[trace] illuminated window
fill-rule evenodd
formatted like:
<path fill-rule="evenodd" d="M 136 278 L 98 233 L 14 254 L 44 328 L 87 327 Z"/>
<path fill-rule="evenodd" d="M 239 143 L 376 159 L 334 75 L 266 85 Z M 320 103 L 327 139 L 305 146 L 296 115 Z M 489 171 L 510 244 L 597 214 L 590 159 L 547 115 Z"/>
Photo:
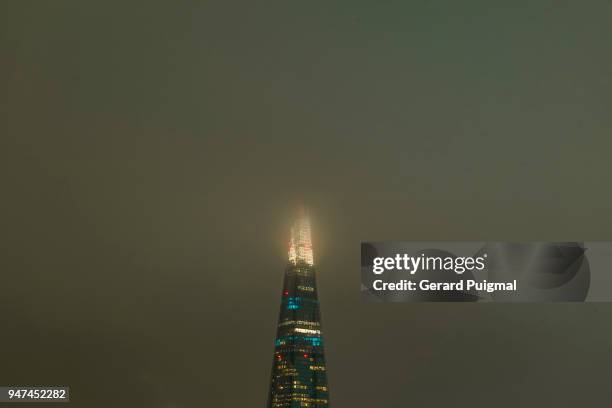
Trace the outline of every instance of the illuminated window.
<path fill-rule="evenodd" d="M 297 297 L 289 297 L 287 301 L 287 309 L 290 310 L 298 310 L 300 307 L 301 298 Z"/>

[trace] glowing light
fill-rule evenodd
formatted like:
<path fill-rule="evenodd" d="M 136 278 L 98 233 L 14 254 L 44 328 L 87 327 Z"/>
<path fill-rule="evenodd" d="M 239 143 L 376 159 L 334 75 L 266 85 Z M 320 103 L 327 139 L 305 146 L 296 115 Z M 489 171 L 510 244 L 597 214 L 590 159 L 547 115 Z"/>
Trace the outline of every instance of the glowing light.
<path fill-rule="evenodd" d="M 299 333 L 314 334 L 319 334 L 322 332 L 319 330 L 309 329 L 299 328 L 295 328 L 294 331 Z"/>
<path fill-rule="evenodd" d="M 312 266 L 314 263 L 312 246 L 310 221 L 303 210 L 301 215 L 295 222 L 291 229 L 291 234 L 290 238 L 288 255 L 289 257 L 289 261 L 296 265 L 300 262 L 304 262 L 308 265 Z"/>
<path fill-rule="evenodd" d="M 321 346 L 322 344 L 322 338 L 318 337 L 304 337 L 303 340 L 312 344 L 312 346 Z"/>
<path fill-rule="evenodd" d="M 289 297 L 287 300 L 287 309 L 290 310 L 298 310 L 300 307 L 301 298 L 297 297 Z"/>

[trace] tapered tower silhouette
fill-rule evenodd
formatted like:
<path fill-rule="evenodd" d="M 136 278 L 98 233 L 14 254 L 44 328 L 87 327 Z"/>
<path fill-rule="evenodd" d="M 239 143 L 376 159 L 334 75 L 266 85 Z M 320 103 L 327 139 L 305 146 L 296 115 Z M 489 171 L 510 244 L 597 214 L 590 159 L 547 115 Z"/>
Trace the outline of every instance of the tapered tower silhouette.
<path fill-rule="evenodd" d="M 285 273 L 277 331 L 268 404 L 267 408 L 294 408 L 298 407 L 319 408 L 329 408 L 327 376 L 314 265 L 310 223 L 305 210 L 301 210 L 300 214 L 291 229 L 288 255 L 289 261 Z"/>

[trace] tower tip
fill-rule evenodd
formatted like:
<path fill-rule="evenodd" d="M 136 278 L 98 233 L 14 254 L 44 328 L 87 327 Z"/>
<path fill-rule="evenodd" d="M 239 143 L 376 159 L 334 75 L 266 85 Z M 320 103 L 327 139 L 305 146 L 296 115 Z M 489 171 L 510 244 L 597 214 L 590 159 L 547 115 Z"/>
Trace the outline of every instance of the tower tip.
<path fill-rule="evenodd" d="M 291 230 L 288 256 L 290 262 L 296 265 L 300 262 L 304 262 L 311 266 L 314 264 L 313 259 L 313 251 L 312 247 L 310 222 L 304 205 L 300 205 L 298 208 L 298 216 L 291 228 Z"/>
<path fill-rule="evenodd" d="M 300 203 L 297 208 L 297 216 L 300 217 L 306 217 L 308 213 L 306 206 L 302 203 Z"/>

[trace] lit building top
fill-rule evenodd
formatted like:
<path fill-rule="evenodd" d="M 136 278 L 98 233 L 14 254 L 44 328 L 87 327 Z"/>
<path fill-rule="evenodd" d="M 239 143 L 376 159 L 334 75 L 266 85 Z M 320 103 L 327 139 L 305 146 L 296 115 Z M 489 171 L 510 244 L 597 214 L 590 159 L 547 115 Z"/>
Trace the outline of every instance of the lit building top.
<path fill-rule="evenodd" d="M 291 235 L 289 245 L 288 257 L 290 262 L 296 265 L 300 262 L 304 262 L 311 266 L 314 264 L 311 236 L 311 229 L 309 219 L 303 210 L 301 216 L 296 220 L 291 229 Z"/>
<path fill-rule="evenodd" d="M 280 310 L 274 347 L 274 354 L 267 408 L 329 408 L 329 395 L 322 329 L 320 319 L 320 308 L 317 291 L 315 271 L 313 265 L 313 252 L 312 248 L 310 222 L 303 209 L 292 227 L 289 245 L 289 263 L 286 267 L 281 298 Z"/>

